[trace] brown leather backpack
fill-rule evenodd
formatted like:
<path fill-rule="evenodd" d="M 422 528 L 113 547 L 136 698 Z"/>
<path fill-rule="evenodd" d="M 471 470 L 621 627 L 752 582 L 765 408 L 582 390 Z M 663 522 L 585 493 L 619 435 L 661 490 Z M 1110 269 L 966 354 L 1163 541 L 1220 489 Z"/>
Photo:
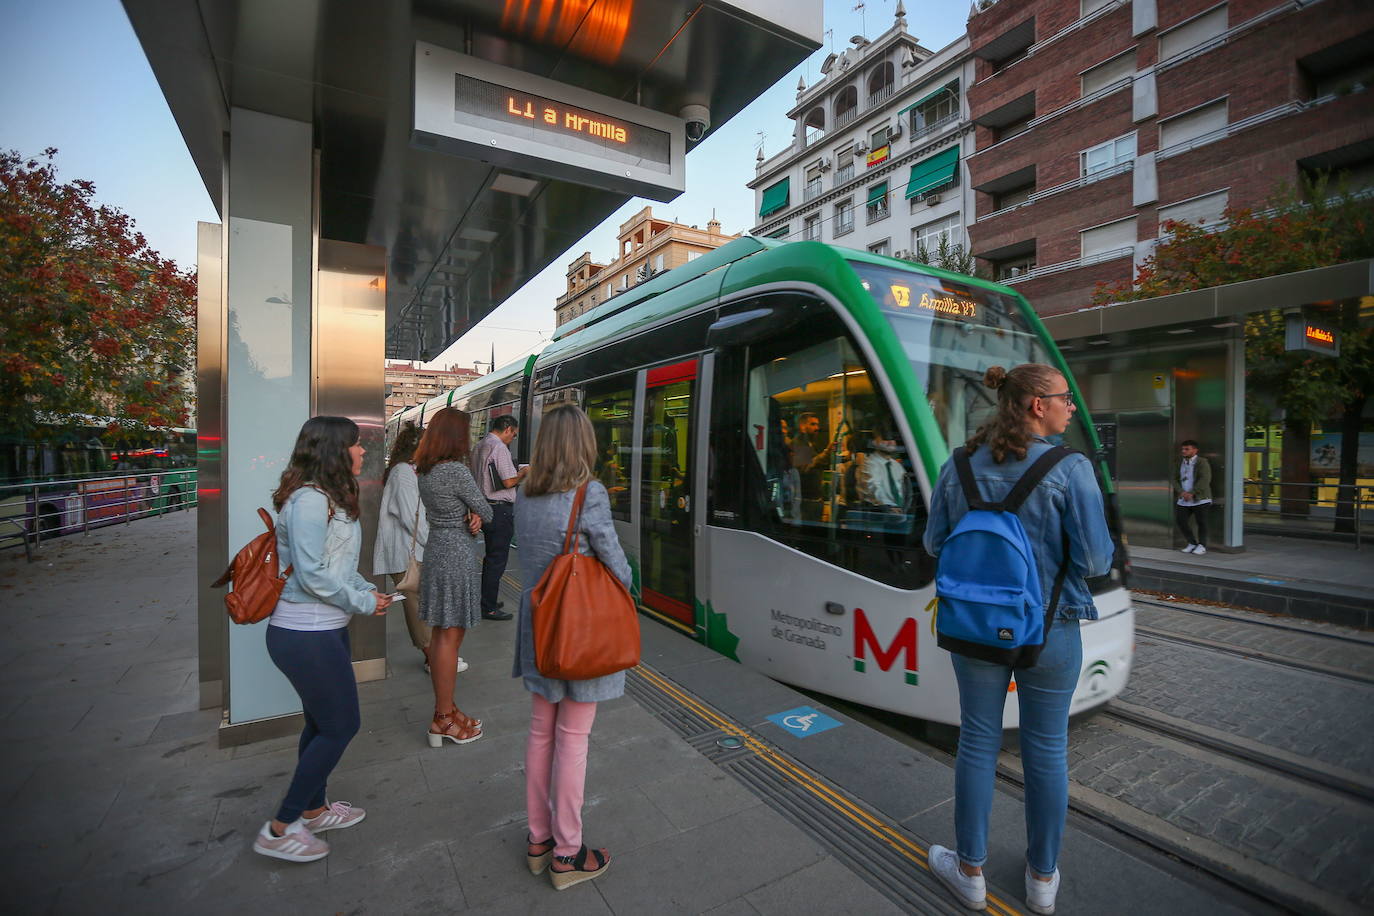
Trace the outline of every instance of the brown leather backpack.
<path fill-rule="evenodd" d="M 233 588 L 225 597 L 226 609 L 231 619 L 237 624 L 250 624 L 259 622 L 272 614 L 293 567 L 288 567 L 284 573 L 280 573 L 277 539 L 273 519 L 265 509 L 259 508 L 258 513 L 268 529 L 254 538 L 238 552 L 224 574 L 211 585 L 217 589 L 233 581 Z"/>

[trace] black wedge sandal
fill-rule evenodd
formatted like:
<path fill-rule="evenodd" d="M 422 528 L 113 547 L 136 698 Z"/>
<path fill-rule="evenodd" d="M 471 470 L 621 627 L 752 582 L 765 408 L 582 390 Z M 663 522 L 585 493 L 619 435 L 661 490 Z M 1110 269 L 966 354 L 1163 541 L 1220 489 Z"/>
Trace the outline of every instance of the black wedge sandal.
<path fill-rule="evenodd" d="M 610 860 L 610 854 L 602 849 L 591 850 L 584 844 L 575 856 L 553 856 L 559 864 L 574 866 L 567 871 L 549 870 L 553 887 L 559 891 L 592 879 L 607 871 Z M 589 853 L 595 860 L 596 864 L 594 868 L 588 868 Z"/>
<path fill-rule="evenodd" d="M 527 862 L 530 872 L 534 875 L 540 875 L 547 869 L 552 858 L 555 845 L 555 840 L 551 837 L 544 841 L 534 841 L 531 835 L 527 840 Z M 548 847 L 544 852 L 537 854 L 528 852 L 528 847 Z"/>

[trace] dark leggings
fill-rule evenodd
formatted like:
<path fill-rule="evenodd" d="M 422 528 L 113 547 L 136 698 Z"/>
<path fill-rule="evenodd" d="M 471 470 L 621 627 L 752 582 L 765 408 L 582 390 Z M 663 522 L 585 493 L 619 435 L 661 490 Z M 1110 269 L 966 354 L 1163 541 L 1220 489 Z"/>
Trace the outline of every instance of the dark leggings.
<path fill-rule="evenodd" d="M 1179 529 L 1186 539 L 1187 545 L 1200 544 L 1206 547 L 1207 535 L 1207 529 L 1206 514 L 1211 504 L 1205 504 L 1194 506 L 1175 506 L 1176 522 Z M 1190 518 L 1196 523 L 1197 534 L 1195 538 L 1188 523 Z"/>
<path fill-rule="evenodd" d="M 272 661 L 289 680 L 301 699 L 305 724 L 299 743 L 298 763 L 286 795 L 276 815 L 277 820 L 288 824 L 300 818 L 303 811 L 322 807 L 326 802 L 326 789 L 328 778 L 360 726 L 359 706 L 347 627 L 321 631 L 297 631 L 269 625 L 265 643 Z"/>

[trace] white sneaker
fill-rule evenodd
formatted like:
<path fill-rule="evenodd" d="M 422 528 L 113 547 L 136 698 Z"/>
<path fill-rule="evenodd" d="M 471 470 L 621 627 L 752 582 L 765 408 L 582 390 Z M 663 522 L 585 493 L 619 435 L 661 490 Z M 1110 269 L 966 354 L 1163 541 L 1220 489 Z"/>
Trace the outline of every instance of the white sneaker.
<path fill-rule="evenodd" d="M 1182 548 L 1180 552 L 1192 554 L 1194 552 L 1198 545 L 1190 544 Z"/>
<path fill-rule="evenodd" d="M 1207 548 L 1200 544 L 1194 546 L 1195 547 L 1193 551 L 1194 555 L 1205 555 L 1207 552 Z"/>
<path fill-rule="evenodd" d="M 469 665 L 461 656 L 457 658 L 456 673 L 461 673 L 469 669 Z M 422 664 L 423 669 L 426 674 L 431 674 L 431 668 L 427 661 Z"/>
<path fill-rule="evenodd" d="M 253 850 L 260 854 L 288 861 L 305 863 L 315 861 L 328 855 L 330 851 L 329 845 L 312 834 L 299 819 L 287 826 L 283 836 L 277 837 L 271 833 L 270 821 L 263 825 L 253 844 Z"/>
<path fill-rule="evenodd" d="M 1047 916 L 1055 912 L 1055 903 L 1060 883 L 1060 871 L 1056 869 L 1050 881 L 1038 880 L 1027 865 L 1025 877 L 1026 900 L 1028 909 L 1035 913 Z"/>
<path fill-rule="evenodd" d="M 984 877 L 980 875 L 971 877 L 964 874 L 960 868 L 956 851 L 938 845 L 930 845 L 928 853 L 928 864 L 931 871 L 956 897 L 965 907 L 975 910 L 982 910 L 986 908 L 986 885 Z"/>

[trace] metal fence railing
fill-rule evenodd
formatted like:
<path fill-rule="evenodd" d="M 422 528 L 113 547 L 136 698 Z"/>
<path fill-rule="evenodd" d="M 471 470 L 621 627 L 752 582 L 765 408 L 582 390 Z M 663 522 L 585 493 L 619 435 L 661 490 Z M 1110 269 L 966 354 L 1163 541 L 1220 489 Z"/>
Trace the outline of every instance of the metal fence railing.
<path fill-rule="evenodd" d="M 1342 485 L 1323 482 L 1286 482 L 1245 478 L 1244 483 L 1244 509 L 1246 525 L 1280 534 L 1286 532 L 1320 532 L 1351 536 L 1357 549 L 1362 545 L 1362 530 L 1367 530 L 1371 520 L 1368 516 L 1374 512 L 1374 486 L 1359 484 Z"/>
<path fill-rule="evenodd" d="M 100 476 L 0 484 L 0 549 L 23 547 L 28 558 L 32 561 L 34 547 L 42 540 L 115 524 L 128 524 L 137 519 L 193 507 L 197 501 L 197 473 L 193 467 L 167 470 L 116 473 Z"/>

